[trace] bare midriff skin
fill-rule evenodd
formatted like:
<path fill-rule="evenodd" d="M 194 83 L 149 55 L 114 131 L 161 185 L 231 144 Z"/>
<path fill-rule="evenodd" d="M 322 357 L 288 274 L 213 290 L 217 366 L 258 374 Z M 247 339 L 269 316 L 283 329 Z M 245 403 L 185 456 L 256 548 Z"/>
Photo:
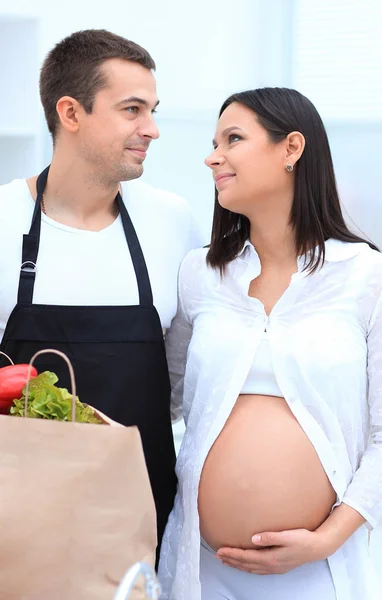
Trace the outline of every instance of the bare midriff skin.
<path fill-rule="evenodd" d="M 211 448 L 204 465 L 200 479 L 198 503 L 201 535 L 210 546 L 216 550 L 223 546 L 242 548 L 253 548 L 251 538 L 254 534 L 269 531 L 280 531 L 298 528 L 314 530 L 326 519 L 336 499 L 336 495 L 323 468 L 315 450 L 284 399 L 279 397 L 258 395 L 240 395 L 223 429 Z"/>

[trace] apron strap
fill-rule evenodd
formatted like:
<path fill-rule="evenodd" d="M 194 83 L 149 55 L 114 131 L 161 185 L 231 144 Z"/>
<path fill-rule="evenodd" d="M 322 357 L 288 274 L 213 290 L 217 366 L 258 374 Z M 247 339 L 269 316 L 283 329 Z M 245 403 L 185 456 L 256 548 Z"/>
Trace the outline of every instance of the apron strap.
<path fill-rule="evenodd" d="M 37 195 L 29 234 L 23 236 L 22 257 L 18 293 L 18 304 L 31 304 L 33 301 L 33 296 L 36 273 L 36 268 L 40 237 L 41 227 L 41 201 L 48 177 L 49 169 L 49 165 L 39 176 L 36 183 Z M 124 231 L 131 257 L 136 277 L 139 295 L 139 304 L 147 306 L 153 306 L 153 296 L 148 271 L 142 250 L 134 227 L 124 203 L 119 192 L 115 199 L 118 204 Z"/>
<path fill-rule="evenodd" d="M 152 306 L 153 304 L 153 298 L 149 275 L 141 246 L 139 240 L 132 222 L 125 205 L 119 192 L 116 197 L 119 208 L 123 226 L 132 261 L 136 277 L 139 294 L 139 301 L 141 305 Z"/>
<path fill-rule="evenodd" d="M 33 300 L 33 295 L 36 272 L 36 268 L 40 237 L 41 223 L 41 201 L 47 180 L 49 169 L 49 165 L 39 176 L 36 183 L 37 195 L 29 234 L 23 234 L 22 257 L 22 262 L 20 270 L 19 286 L 18 291 L 18 304 L 31 304 Z"/>

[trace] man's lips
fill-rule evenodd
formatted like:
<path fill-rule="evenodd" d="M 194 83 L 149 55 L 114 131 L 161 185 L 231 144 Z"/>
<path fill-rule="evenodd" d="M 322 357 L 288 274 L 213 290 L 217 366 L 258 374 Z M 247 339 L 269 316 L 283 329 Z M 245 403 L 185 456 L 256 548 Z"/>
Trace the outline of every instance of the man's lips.
<path fill-rule="evenodd" d="M 142 148 L 129 148 L 129 147 L 126 149 L 133 153 L 142 158 L 146 158 L 147 151 L 147 147 L 146 149 Z"/>

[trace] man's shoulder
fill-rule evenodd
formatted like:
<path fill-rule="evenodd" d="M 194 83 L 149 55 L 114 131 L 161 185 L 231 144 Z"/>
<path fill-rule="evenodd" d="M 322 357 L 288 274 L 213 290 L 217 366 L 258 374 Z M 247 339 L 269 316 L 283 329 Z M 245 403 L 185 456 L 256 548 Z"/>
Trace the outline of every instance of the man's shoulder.
<path fill-rule="evenodd" d="M 188 203 L 184 198 L 173 192 L 155 187 L 139 179 L 134 180 L 122 183 L 122 189 L 126 193 L 128 206 L 133 209 L 137 204 L 141 210 L 146 209 L 163 214 L 164 210 L 167 217 L 170 215 L 174 218 L 188 218 L 192 212 Z"/>
<path fill-rule="evenodd" d="M 7 198 L 21 195 L 25 196 L 27 189 L 26 179 L 15 179 L 7 183 L 0 185 L 0 200 L 6 200 Z"/>
<path fill-rule="evenodd" d="M 157 237 L 160 231 L 162 236 L 170 239 L 174 249 L 177 242 L 180 247 L 183 258 L 189 250 L 200 247 L 205 243 L 194 213 L 187 200 L 175 193 L 162 189 L 157 188 L 141 180 L 134 180 L 122 183 L 122 189 L 125 202 L 134 223 L 143 235 L 154 227 Z"/>
<path fill-rule="evenodd" d="M 33 203 L 30 197 L 29 190 L 25 179 L 16 179 L 6 184 L 0 185 L 0 206 L 1 218 L 0 222 L 5 226 L 9 223 L 14 221 L 17 223 L 22 224 L 24 219 L 30 219 L 30 217 L 33 212 Z"/>

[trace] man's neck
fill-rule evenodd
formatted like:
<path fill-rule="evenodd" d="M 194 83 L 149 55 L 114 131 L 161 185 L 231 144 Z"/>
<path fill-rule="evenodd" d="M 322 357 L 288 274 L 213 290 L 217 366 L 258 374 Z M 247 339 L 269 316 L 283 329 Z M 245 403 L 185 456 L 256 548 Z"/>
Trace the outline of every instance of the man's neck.
<path fill-rule="evenodd" d="M 64 160 L 53 157 L 49 172 L 47 184 L 44 193 L 44 205 L 47 216 L 56 221 L 80 229 L 98 231 L 110 225 L 115 219 L 118 213 L 115 203 L 115 198 L 121 186 L 118 182 L 105 182 L 93 172 L 89 171 L 89 167 L 78 160 L 68 159 Z M 27 181 L 32 197 L 36 199 L 36 185 L 37 177 L 33 177 Z"/>

